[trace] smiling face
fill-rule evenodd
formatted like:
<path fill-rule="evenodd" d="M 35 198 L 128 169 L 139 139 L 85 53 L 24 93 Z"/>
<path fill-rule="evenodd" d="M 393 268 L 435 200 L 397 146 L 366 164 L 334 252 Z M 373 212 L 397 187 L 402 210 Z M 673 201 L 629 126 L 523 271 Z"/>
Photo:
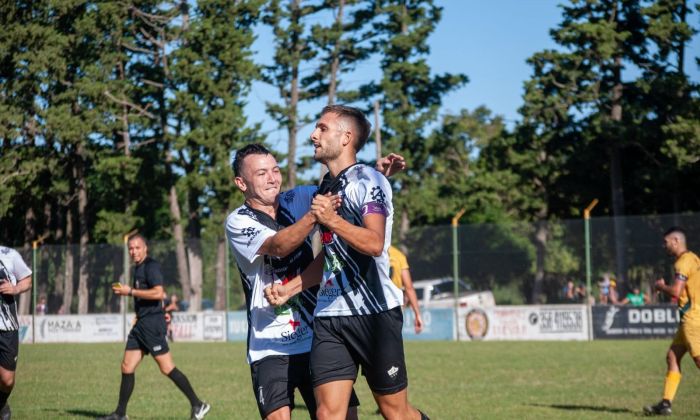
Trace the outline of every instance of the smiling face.
<path fill-rule="evenodd" d="M 281 188 L 282 178 L 281 171 L 275 158 L 269 154 L 250 154 L 243 159 L 240 176 L 235 178 L 235 183 L 244 194 L 246 201 L 253 206 L 257 205 L 270 206 L 275 204 Z"/>
<path fill-rule="evenodd" d="M 343 120 L 340 116 L 332 112 L 327 112 L 321 116 L 310 138 L 314 148 L 314 159 L 319 162 L 325 164 L 339 157 L 343 150 L 344 146 L 348 145 L 351 140 L 351 134 L 347 126 L 347 122 Z"/>
<path fill-rule="evenodd" d="M 130 256 L 132 260 L 135 264 L 139 264 L 145 260 L 147 253 L 147 246 L 143 240 L 138 237 L 136 237 L 128 241 L 128 251 Z"/>

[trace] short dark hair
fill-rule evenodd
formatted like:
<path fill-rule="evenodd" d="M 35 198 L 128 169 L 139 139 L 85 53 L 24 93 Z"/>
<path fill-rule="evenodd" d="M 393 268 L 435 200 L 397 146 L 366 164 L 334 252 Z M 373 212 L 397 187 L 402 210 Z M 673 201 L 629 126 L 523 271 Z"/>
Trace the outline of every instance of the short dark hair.
<path fill-rule="evenodd" d="M 127 239 L 127 243 L 133 241 L 131 240 L 140 239 L 147 247 L 148 243 L 146 239 L 142 234 L 138 233 L 134 233 L 134 234 L 129 235 Z"/>
<path fill-rule="evenodd" d="M 673 226 L 671 227 L 665 231 L 664 236 L 665 237 L 666 237 L 674 233 L 678 233 L 685 237 L 685 232 L 681 227 L 675 226 Z"/>
<path fill-rule="evenodd" d="M 235 157 L 232 163 L 232 168 L 236 177 L 240 176 L 243 159 L 247 156 L 257 154 L 264 155 L 272 154 L 265 146 L 259 143 L 253 143 L 245 146 L 237 150 Z"/>
<path fill-rule="evenodd" d="M 333 113 L 341 117 L 347 118 L 351 119 L 357 129 L 355 143 L 355 150 L 358 151 L 362 149 L 369 137 L 371 125 L 361 110 L 357 108 L 344 105 L 327 105 L 322 110 L 321 115 L 328 113 Z"/>

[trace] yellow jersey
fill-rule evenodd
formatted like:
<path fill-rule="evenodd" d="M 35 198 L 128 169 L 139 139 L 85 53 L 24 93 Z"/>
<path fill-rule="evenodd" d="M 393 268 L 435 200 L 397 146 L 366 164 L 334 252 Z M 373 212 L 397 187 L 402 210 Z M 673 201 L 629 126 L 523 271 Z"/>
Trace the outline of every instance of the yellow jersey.
<path fill-rule="evenodd" d="M 392 245 L 388 250 L 390 266 L 390 276 L 392 281 L 398 288 L 403 289 L 402 277 L 401 274 L 403 269 L 409 269 L 409 267 L 406 256 L 398 249 Z"/>
<path fill-rule="evenodd" d="M 685 284 L 681 291 L 678 302 L 681 319 L 682 322 L 700 322 L 700 305 L 697 303 L 700 298 L 700 259 L 694 252 L 686 251 L 676 261 L 674 265 L 675 277 L 674 281 L 683 281 Z"/>

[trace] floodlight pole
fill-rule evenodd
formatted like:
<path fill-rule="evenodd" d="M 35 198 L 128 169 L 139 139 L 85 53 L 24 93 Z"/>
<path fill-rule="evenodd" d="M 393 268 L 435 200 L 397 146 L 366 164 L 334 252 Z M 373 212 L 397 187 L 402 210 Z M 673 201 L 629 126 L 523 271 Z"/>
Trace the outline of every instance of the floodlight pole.
<path fill-rule="evenodd" d="M 32 343 L 35 343 L 35 329 L 36 321 L 35 317 L 36 313 L 37 297 L 38 268 L 37 259 L 38 248 L 40 244 L 42 244 L 44 240 L 49 235 L 46 233 L 40 237 L 32 242 L 32 316 Z"/>
<path fill-rule="evenodd" d="M 452 219 L 453 258 L 453 281 L 454 303 L 454 311 L 455 339 L 459 339 L 458 318 L 459 320 L 458 314 L 459 302 L 458 298 L 459 294 L 458 286 L 459 278 L 459 261 L 458 257 L 459 253 L 458 246 L 458 224 L 459 220 L 464 214 L 466 209 L 462 208 Z"/>
<path fill-rule="evenodd" d="M 591 267 L 590 222 L 590 213 L 594 207 L 598 204 L 598 199 L 594 199 L 584 210 L 585 247 L 586 273 L 586 304 L 588 309 L 589 325 L 589 339 L 591 339 L 592 331 L 592 322 L 591 315 L 592 317 L 591 304 L 591 274 L 592 272 Z"/>

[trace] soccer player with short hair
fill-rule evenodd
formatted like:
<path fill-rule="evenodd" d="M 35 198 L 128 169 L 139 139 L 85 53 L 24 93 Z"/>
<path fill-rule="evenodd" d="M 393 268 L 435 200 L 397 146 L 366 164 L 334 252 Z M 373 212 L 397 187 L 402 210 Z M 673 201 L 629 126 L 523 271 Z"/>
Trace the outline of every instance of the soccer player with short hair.
<path fill-rule="evenodd" d="M 30 290 L 32 286 L 32 272 L 17 251 L 8 247 L 0 246 L 0 372 L 0 420 L 7 420 L 11 419 L 11 410 L 7 401 L 14 387 L 19 345 L 19 326 L 15 296 Z"/>
<path fill-rule="evenodd" d="M 383 416 L 389 419 L 419 419 L 428 418 L 408 403 L 407 392 L 408 385 L 401 332 L 403 321 L 402 311 L 403 293 L 389 279 L 389 260 L 387 252 L 391 237 L 393 213 L 391 188 L 386 178 L 374 169 L 357 162 L 357 153 L 368 139 L 370 124 L 360 110 L 342 105 L 332 105 L 324 108 L 311 136 L 314 147 L 314 159 L 328 166 L 329 171 L 311 206 L 312 214 L 322 226 L 323 257 L 316 259 L 305 272 L 285 285 L 275 284 L 264 292 L 273 305 L 283 304 L 292 296 L 318 282 L 319 273 L 323 274 L 318 295 L 314 321 L 314 333 L 310 363 L 319 420 L 343 418 L 360 365 Z M 326 193 L 342 195 L 342 204 L 338 211 Z"/>
<path fill-rule="evenodd" d="M 135 371 L 144 356 L 150 353 L 158 365 L 162 374 L 170 378 L 191 403 L 191 420 L 202 420 L 211 408 L 209 404 L 200 400 L 194 391 L 187 377 L 175 366 L 167 341 L 167 329 L 162 302 L 164 297 L 163 278 L 159 263 L 148 255 L 147 241 L 141 234 L 133 234 L 127 240 L 129 254 L 134 264 L 132 271 L 133 288 L 125 284 L 113 284 L 113 290 L 116 295 L 133 296 L 136 321 L 128 336 L 121 367 L 122 374 L 118 404 L 114 412 L 99 419 L 104 420 L 127 420 L 126 411 L 127 405 L 135 385 Z"/>
<path fill-rule="evenodd" d="M 274 309 L 264 300 L 263 289 L 274 282 L 283 282 L 297 275 L 308 266 L 314 257 L 311 233 L 317 222 L 309 212 L 311 201 L 318 188 L 314 186 L 303 186 L 281 193 L 281 175 L 276 158 L 261 144 L 250 144 L 237 151 L 233 164 L 236 185 L 244 193 L 245 203 L 229 215 L 226 222 L 226 236 L 237 262 L 245 293 L 249 328 L 247 360 L 250 365 L 254 393 L 261 417 L 271 419 L 289 419 L 294 405 L 294 389 L 298 387 L 312 418 L 315 418 L 316 403 L 310 378 L 308 362 L 312 335 L 313 313 L 316 303 L 316 288 L 308 290 L 284 306 Z M 388 174 L 404 168 L 403 157 L 391 154 L 377 163 Z M 349 405 L 354 408 L 359 403 L 354 396 Z M 356 412 L 353 408 L 347 417 L 356 418 Z"/>
<path fill-rule="evenodd" d="M 700 369 L 700 307 L 697 302 L 700 297 L 700 258 L 694 253 L 687 249 L 686 236 L 683 230 L 678 227 L 672 227 L 664 233 L 664 246 L 667 252 L 676 258 L 674 265 L 674 282 L 670 285 L 666 285 L 663 278 L 657 280 L 655 286 L 658 291 L 678 300 L 678 306 L 681 319 L 678 330 L 667 353 L 667 369 L 662 400 L 657 404 L 644 407 L 645 415 L 671 415 L 671 406 L 681 380 L 681 361 L 684 355 L 689 352 L 696 366 Z"/>

